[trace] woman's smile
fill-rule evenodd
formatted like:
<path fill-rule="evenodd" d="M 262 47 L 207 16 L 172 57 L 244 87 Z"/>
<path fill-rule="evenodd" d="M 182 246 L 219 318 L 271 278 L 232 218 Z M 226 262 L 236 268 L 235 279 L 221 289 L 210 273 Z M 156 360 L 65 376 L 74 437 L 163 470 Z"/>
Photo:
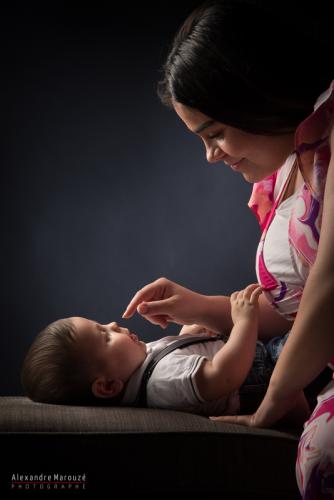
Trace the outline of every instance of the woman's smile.
<path fill-rule="evenodd" d="M 232 170 L 237 171 L 239 170 L 239 167 L 245 158 L 242 158 L 236 162 L 232 164 L 229 164 L 229 166 L 230 166 Z"/>

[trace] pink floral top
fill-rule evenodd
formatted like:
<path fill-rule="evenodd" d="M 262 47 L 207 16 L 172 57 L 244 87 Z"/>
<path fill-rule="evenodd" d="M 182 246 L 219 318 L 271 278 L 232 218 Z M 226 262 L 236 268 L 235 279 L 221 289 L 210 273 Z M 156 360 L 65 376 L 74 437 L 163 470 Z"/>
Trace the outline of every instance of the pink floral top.
<path fill-rule="evenodd" d="M 286 163 L 278 171 L 261 181 L 254 184 L 249 206 L 256 216 L 262 230 L 262 234 L 257 254 L 257 272 L 259 281 L 268 299 L 275 308 L 288 319 L 293 320 L 296 315 L 308 273 L 316 258 L 321 227 L 324 191 L 328 167 L 331 155 L 329 141 L 330 128 L 333 124 L 334 112 L 334 79 L 329 89 L 318 98 L 313 113 L 304 120 L 297 128 L 295 138 L 295 148 L 293 155 L 304 178 L 304 183 L 295 195 L 291 209 L 288 215 L 288 233 L 287 244 L 291 247 L 286 251 L 308 271 L 302 274 L 302 282 L 296 287 L 296 279 L 289 282 L 284 281 L 284 273 L 275 272 L 270 268 L 273 259 L 266 261 L 263 251 L 269 227 L 275 218 L 284 189 L 280 189 L 279 194 L 275 193 L 275 186 L 282 169 L 286 169 Z M 292 266 L 293 260 L 286 259 L 285 266 Z M 306 172 L 312 172 L 311 179 L 306 179 Z M 291 164 L 291 156 L 286 160 Z M 277 260 L 281 257 L 277 253 Z M 283 181 L 288 182 L 288 177 Z"/>

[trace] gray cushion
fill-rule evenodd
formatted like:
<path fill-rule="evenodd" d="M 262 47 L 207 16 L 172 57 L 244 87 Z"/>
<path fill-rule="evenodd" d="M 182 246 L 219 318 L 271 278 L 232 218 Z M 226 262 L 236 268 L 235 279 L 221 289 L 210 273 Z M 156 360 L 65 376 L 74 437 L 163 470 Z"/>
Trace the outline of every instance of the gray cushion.
<path fill-rule="evenodd" d="M 298 497 L 294 473 L 294 465 L 298 441 L 296 433 L 259 429 L 251 429 L 241 426 L 219 423 L 200 416 L 181 412 L 135 408 L 109 407 L 86 407 L 51 405 L 35 403 L 24 397 L 1 397 L 0 402 L 0 417 L 1 449 L 5 451 L 6 465 L 2 472 L 5 476 L 1 483 L 6 489 L 10 488 L 12 474 L 20 471 L 36 473 L 47 469 L 55 473 L 59 468 L 68 473 L 87 473 L 87 485 L 92 494 L 103 494 L 117 485 L 130 494 L 142 492 L 155 494 L 179 492 L 192 493 L 226 493 L 220 498 L 271 499 Z M 128 477 L 129 463 L 131 463 L 131 482 Z"/>

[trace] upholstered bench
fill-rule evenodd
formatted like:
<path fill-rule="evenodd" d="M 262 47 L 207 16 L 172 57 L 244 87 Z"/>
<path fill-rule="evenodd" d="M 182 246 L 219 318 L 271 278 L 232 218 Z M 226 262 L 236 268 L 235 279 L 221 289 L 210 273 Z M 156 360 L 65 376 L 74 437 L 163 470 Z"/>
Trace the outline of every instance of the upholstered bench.
<path fill-rule="evenodd" d="M 65 494 L 72 498 L 79 496 L 93 498 L 98 495 L 110 498 L 138 497 L 139 493 L 151 498 L 194 495 L 209 499 L 211 494 L 219 495 L 219 499 L 299 499 L 295 478 L 295 462 L 298 440 L 297 433 L 274 430 L 248 429 L 242 426 L 224 424 L 196 415 L 172 411 L 135 408 L 59 406 L 35 403 L 24 397 L 0 397 L 0 424 L 2 460 L 0 497 L 14 496 L 47 498 Z"/>

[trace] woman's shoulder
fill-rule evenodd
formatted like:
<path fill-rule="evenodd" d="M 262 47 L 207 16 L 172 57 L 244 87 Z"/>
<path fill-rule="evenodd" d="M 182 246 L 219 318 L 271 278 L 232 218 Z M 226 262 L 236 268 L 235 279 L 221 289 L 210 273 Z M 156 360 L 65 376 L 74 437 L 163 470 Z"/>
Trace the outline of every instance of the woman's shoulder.
<path fill-rule="evenodd" d="M 333 150 L 334 98 L 334 81 L 332 81 L 330 87 L 319 96 L 315 104 L 313 113 L 306 118 L 298 127 L 296 133 L 296 152 L 298 156 L 299 167 L 308 186 L 313 195 L 317 198 L 322 197 L 330 158 Z"/>

